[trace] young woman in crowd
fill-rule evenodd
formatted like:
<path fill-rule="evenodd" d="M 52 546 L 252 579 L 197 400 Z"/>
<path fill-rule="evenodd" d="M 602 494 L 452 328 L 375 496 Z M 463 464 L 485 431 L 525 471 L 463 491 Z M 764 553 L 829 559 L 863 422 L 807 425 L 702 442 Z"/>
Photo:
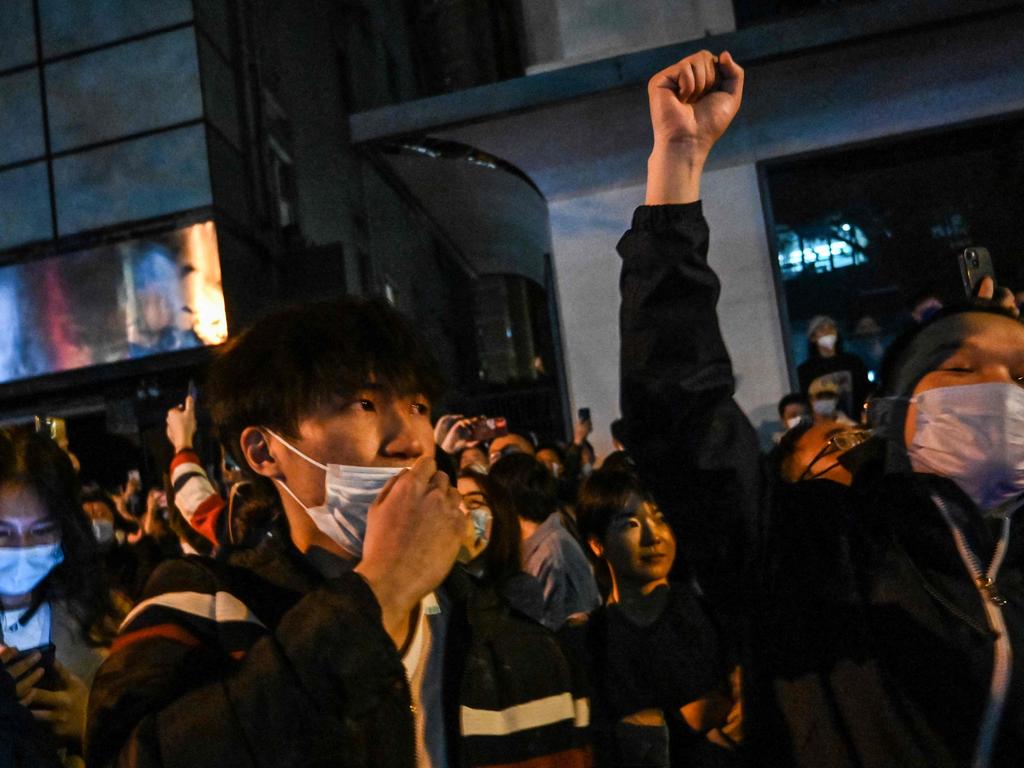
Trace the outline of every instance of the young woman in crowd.
<path fill-rule="evenodd" d="M 670 575 L 685 570 L 676 563 L 676 538 L 660 510 L 632 473 L 605 469 L 594 472 L 581 488 L 577 508 L 580 530 L 605 584 L 606 602 L 583 620 L 573 621 L 562 631 L 588 672 L 592 691 L 592 724 L 598 765 L 658 768 L 738 764 L 735 750 L 741 738 L 738 694 L 729 679 L 739 682 L 722 636 L 687 578 L 670 579 Z M 654 653 L 637 653 L 641 647 L 656 649 Z"/>
<path fill-rule="evenodd" d="M 99 625 L 106 614 L 107 596 L 91 521 L 82 509 L 77 475 L 66 453 L 47 437 L 30 432 L 0 432 L 0 600 L 2 611 L 0 659 L 15 685 L 16 696 L 54 742 L 70 756 L 81 755 L 88 686 L 103 656 Z"/>

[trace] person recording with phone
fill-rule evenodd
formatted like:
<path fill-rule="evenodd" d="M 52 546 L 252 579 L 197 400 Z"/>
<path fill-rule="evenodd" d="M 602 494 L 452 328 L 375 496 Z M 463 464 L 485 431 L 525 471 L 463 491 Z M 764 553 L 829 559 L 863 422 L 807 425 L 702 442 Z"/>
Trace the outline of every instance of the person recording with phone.
<path fill-rule="evenodd" d="M 647 88 L 655 139 L 648 165 L 647 197 L 617 248 L 623 260 L 621 280 L 622 400 L 626 447 L 687 551 L 711 608 L 746 635 L 748 732 L 756 764 L 811 766 L 840 765 L 1017 766 L 1024 746 L 1024 532 L 1014 520 L 1024 496 L 1024 333 L 1010 296 L 986 277 L 977 287 L 978 301 L 944 309 L 892 345 L 882 369 L 882 394 L 872 402 L 872 432 L 849 486 L 834 482 L 771 483 L 763 476 L 757 434 L 733 398 L 736 383 L 715 312 L 720 283 L 708 263 L 709 231 L 700 204 L 701 177 L 709 152 L 739 112 L 745 73 L 729 54 L 702 51 L 655 75 Z"/>
<path fill-rule="evenodd" d="M 19 706 L 27 709 L 53 745 L 72 757 L 82 754 L 88 686 L 103 657 L 102 622 L 108 608 L 108 596 L 102 576 L 103 571 L 91 522 L 82 508 L 78 476 L 67 454 L 47 436 L 26 431 L 0 431 L 0 663 L 13 682 Z"/>

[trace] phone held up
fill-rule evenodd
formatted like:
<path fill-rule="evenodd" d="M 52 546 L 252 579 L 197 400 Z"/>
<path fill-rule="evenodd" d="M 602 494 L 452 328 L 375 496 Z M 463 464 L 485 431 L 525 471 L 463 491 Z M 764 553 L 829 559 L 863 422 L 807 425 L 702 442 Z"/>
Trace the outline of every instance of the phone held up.
<path fill-rule="evenodd" d="M 957 256 L 965 291 L 968 298 L 974 298 L 977 294 L 980 284 L 987 276 L 995 280 L 994 268 L 991 256 L 985 247 L 968 247 Z"/>
<path fill-rule="evenodd" d="M 507 435 L 508 431 L 507 419 L 504 417 L 476 418 L 470 428 L 471 431 L 468 439 L 477 442 L 487 442 L 497 437 Z"/>
<path fill-rule="evenodd" d="M 19 657 L 24 657 L 36 652 L 40 652 L 41 658 L 37 665 L 25 674 L 29 674 L 37 668 L 42 668 L 44 672 L 43 677 L 34 686 L 43 690 L 54 691 L 60 689 L 60 679 L 54 667 L 55 655 L 55 645 L 51 643 L 41 646 L 20 651 Z"/>
<path fill-rule="evenodd" d="M 591 420 L 591 411 L 589 407 L 582 407 L 578 409 L 578 420 L 581 422 L 586 422 Z"/>

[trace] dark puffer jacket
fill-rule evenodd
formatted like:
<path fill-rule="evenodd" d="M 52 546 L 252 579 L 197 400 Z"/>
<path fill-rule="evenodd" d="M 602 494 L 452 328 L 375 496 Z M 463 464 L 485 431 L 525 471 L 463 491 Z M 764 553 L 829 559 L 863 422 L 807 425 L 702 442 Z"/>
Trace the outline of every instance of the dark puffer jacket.
<path fill-rule="evenodd" d="M 376 767 L 415 765 L 414 723 L 405 666 L 381 623 L 379 606 L 365 582 L 356 574 L 325 580 L 297 553 L 282 527 L 255 549 L 235 554 L 225 564 L 194 557 L 168 563 L 154 574 L 144 599 L 128 617 L 107 661 L 97 674 L 90 699 L 87 753 L 90 766 L 355 766 Z M 444 657 L 443 692 L 450 766 L 473 766 L 534 760 L 530 765 L 589 766 L 591 756 L 585 741 L 588 702 L 576 694 L 575 676 L 553 635 L 458 573 L 445 585 L 451 610 Z M 526 726 L 516 715 L 526 709 L 536 716 Z"/>

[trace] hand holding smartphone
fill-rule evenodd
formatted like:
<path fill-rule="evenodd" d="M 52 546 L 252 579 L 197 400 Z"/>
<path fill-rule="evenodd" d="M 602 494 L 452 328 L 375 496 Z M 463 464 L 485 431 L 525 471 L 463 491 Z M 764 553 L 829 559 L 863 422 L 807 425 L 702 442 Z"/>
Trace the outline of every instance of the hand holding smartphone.
<path fill-rule="evenodd" d="M 958 262 L 963 283 L 967 298 L 972 299 L 977 297 L 980 285 L 986 277 L 991 277 L 995 281 L 994 267 L 991 256 L 985 247 L 967 247 L 958 256 Z"/>

